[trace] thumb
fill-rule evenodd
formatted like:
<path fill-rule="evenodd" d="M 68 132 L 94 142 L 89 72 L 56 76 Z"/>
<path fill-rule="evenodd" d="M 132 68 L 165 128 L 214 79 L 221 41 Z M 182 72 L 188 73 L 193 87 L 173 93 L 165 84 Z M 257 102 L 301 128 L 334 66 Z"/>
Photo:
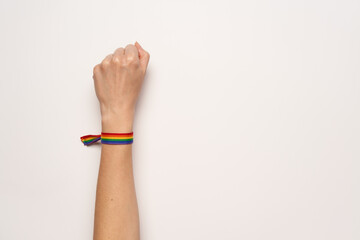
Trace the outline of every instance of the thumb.
<path fill-rule="evenodd" d="M 147 68 L 150 57 L 149 53 L 143 49 L 141 45 L 137 42 L 135 42 L 135 45 L 138 50 L 139 56 L 140 64 L 144 71 L 146 71 L 146 67 Z"/>

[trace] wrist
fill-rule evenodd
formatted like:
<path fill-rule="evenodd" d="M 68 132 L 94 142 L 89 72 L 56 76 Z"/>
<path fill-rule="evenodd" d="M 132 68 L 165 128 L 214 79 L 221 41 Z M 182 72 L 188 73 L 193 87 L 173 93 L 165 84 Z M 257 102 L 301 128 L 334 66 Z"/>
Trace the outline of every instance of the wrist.
<path fill-rule="evenodd" d="M 118 115 L 114 115 L 116 116 L 110 115 L 102 115 L 102 132 L 111 133 L 128 133 L 133 131 L 133 114 L 122 114 Z"/>

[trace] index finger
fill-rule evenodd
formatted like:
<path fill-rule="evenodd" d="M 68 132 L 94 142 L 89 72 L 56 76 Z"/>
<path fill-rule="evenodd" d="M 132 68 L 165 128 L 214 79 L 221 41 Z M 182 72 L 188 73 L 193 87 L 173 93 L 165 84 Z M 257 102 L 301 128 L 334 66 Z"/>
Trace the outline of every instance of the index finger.
<path fill-rule="evenodd" d="M 125 55 L 128 56 L 132 57 L 136 59 L 139 59 L 139 54 L 137 49 L 134 45 L 130 44 L 128 44 L 125 48 Z"/>

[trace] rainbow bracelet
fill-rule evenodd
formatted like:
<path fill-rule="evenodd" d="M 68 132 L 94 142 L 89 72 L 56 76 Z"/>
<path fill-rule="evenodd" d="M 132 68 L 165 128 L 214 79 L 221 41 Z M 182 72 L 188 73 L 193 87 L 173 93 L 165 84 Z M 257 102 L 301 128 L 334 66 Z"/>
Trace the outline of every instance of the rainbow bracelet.
<path fill-rule="evenodd" d="M 88 146 L 100 140 L 102 144 L 120 145 L 125 144 L 132 144 L 133 142 L 133 132 L 129 133 L 106 133 L 102 132 L 101 135 L 87 135 L 80 137 L 81 140 L 85 146 Z"/>

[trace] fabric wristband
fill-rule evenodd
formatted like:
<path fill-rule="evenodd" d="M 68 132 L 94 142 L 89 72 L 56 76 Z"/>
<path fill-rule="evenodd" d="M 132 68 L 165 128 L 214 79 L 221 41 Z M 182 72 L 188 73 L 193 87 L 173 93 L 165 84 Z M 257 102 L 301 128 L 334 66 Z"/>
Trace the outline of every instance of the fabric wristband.
<path fill-rule="evenodd" d="M 85 146 L 88 146 L 100 140 L 102 144 L 120 145 L 127 144 L 132 144 L 133 142 L 133 132 L 129 133 L 106 133 L 102 132 L 101 135 L 87 135 L 80 137 L 81 140 Z"/>

